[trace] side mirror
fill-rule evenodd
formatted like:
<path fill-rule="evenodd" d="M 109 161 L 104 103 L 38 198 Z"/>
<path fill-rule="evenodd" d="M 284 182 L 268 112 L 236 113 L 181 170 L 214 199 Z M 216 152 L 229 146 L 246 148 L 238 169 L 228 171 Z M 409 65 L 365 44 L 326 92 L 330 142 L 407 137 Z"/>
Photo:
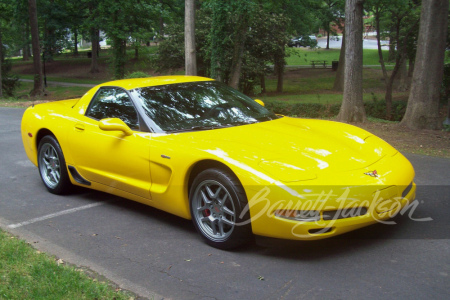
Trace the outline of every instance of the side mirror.
<path fill-rule="evenodd" d="M 263 101 L 259 99 L 257 99 L 253 100 L 259 104 L 264 107 L 265 105 Z"/>
<path fill-rule="evenodd" d="M 121 131 L 126 135 L 128 136 L 133 134 L 133 132 L 121 119 L 117 118 L 107 118 L 99 121 L 99 127 L 101 130 L 108 131 Z"/>

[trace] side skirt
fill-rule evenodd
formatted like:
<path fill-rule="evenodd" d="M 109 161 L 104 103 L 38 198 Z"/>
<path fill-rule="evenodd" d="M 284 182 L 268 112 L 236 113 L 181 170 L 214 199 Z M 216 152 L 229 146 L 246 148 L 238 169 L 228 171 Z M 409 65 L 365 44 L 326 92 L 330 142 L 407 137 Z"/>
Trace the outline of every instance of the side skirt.
<path fill-rule="evenodd" d="M 74 166 L 69 165 L 68 168 L 73 178 L 77 183 L 88 186 L 91 186 L 91 182 L 88 181 L 81 176 L 78 172 Z"/>

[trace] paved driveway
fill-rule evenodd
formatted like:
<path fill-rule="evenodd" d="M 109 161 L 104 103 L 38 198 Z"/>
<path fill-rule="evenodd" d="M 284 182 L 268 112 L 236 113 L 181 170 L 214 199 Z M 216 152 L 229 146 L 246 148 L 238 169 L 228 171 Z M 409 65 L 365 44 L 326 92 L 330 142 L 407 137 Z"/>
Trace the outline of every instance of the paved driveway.
<path fill-rule="evenodd" d="M 84 190 L 68 196 L 57 196 L 48 193 L 41 182 L 37 169 L 26 158 L 20 137 L 20 121 L 23 109 L 0 108 L 0 227 L 20 236 L 36 247 L 77 265 L 86 266 L 146 298 L 199 299 L 371 299 L 446 299 L 450 293 L 449 215 L 450 189 L 450 160 L 413 155 L 407 155 L 415 167 L 418 186 L 418 208 L 394 220 L 396 225 L 377 224 L 334 239 L 312 242 L 263 241 L 233 252 L 222 251 L 206 246 L 199 238 L 190 222 L 146 206 L 102 193 Z M 429 218 L 434 220 L 422 222 L 412 220 Z"/>

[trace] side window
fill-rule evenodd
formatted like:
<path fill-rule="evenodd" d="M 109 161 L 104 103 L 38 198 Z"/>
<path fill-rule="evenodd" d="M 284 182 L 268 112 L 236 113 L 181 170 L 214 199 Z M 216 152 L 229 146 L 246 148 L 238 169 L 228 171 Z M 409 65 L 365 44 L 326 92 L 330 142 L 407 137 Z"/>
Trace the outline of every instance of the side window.
<path fill-rule="evenodd" d="M 139 125 L 138 116 L 130 98 L 126 92 L 119 88 L 101 88 L 92 101 L 86 113 L 87 116 L 97 120 L 108 118 L 119 118 L 133 130 L 139 130 Z"/>

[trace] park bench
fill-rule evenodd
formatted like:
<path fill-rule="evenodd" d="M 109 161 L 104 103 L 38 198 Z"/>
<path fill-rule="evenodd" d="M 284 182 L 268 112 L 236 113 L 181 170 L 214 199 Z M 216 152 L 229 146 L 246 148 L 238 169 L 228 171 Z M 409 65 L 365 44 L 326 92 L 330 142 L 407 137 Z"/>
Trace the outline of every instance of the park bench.
<path fill-rule="evenodd" d="M 314 69 L 317 66 L 323 66 L 321 67 L 326 68 L 327 61 L 325 60 L 315 60 L 311 61 L 311 64 Z"/>

